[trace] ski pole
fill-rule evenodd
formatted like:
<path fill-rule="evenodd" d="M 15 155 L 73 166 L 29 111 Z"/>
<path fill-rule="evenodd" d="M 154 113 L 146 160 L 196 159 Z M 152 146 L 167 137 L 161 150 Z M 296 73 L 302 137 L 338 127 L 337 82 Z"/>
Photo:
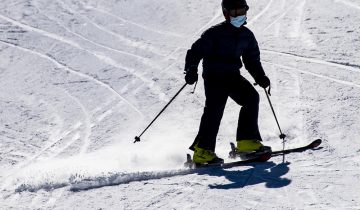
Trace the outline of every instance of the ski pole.
<path fill-rule="evenodd" d="M 160 112 L 153 120 L 145 129 L 140 135 L 135 137 L 135 139 L 134 143 L 139 142 L 140 142 L 140 138 L 146 131 L 156 120 L 164 111 L 172 102 L 179 94 L 185 87 L 187 84 L 186 82 L 181 88 L 175 95 L 166 105 Z"/>
<path fill-rule="evenodd" d="M 265 93 L 267 97 L 269 103 L 273 114 L 275 119 L 280 132 L 280 136 L 279 136 L 283 141 L 283 150 L 285 150 L 285 140 L 286 136 L 282 131 L 276 115 L 271 101 L 269 96 L 270 92 L 270 88 L 269 90 L 269 94 L 266 89 L 265 87 L 264 89 Z M 285 159 L 285 154 L 283 154 L 283 163 Z"/>
<path fill-rule="evenodd" d="M 195 93 L 195 90 L 197 86 L 198 81 L 196 81 L 193 91 L 190 93 L 193 94 Z"/>
<path fill-rule="evenodd" d="M 275 119 L 280 132 L 280 136 L 278 136 L 282 139 L 283 139 L 287 136 L 284 134 L 283 134 L 279 123 L 276 115 L 271 101 L 268 93 L 266 90 L 267 89 L 264 89 L 268 100 L 273 114 Z"/>

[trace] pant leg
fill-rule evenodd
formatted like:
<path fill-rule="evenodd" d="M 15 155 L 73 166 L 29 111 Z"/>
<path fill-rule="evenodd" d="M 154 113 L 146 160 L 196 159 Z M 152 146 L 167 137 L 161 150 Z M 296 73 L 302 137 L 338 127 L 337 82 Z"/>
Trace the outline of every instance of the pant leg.
<path fill-rule="evenodd" d="M 240 110 L 238 122 L 237 133 L 237 140 L 247 140 L 251 139 L 262 140 L 259 130 L 258 123 L 259 103 L 260 99 L 258 93 L 251 83 L 241 76 L 239 76 L 231 85 L 230 97 L 238 104 L 242 106 Z"/>
<path fill-rule="evenodd" d="M 228 95 L 228 91 L 226 87 L 222 86 L 221 83 L 214 83 L 210 81 L 204 81 L 206 101 L 203 114 L 201 120 L 198 134 L 195 140 L 190 149 L 194 150 L 194 147 L 197 143 L 200 148 L 215 151 L 216 139 L 226 103 Z"/>

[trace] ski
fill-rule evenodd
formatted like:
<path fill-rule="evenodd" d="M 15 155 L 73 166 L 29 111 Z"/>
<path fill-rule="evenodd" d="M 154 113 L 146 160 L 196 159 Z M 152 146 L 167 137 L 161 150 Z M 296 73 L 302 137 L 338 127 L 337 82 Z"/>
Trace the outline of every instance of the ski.
<path fill-rule="evenodd" d="M 234 144 L 235 143 L 230 143 L 231 147 L 231 151 L 229 153 L 229 157 L 234 159 L 239 157 L 243 159 L 249 159 L 255 158 L 260 155 L 270 152 L 271 156 L 272 157 L 282 155 L 284 154 L 295 153 L 303 152 L 307 150 L 313 150 L 322 149 L 318 147 L 321 145 L 322 141 L 321 139 L 317 139 L 305 146 L 301 147 L 294 148 L 290 149 L 275 151 L 271 151 L 271 148 L 269 147 L 263 147 L 266 148 L 261 151 L 254 152 L 246 154 L 240 154 L 236 152 L 236 148 Z"/>
<path fill-rule="evenodd" d="M 187 160 L 184 164 L 185 167 L 188 168 L 192 169 L 207 168 L 229 168 L 237 166 L 245 166 L 254 163 L 265 162 L 271 158 L 271 153 L 266 153 L 268 154 L 263 154 L 253 158 L 244 160 L 232 161 L 233 162 L 220 163 L 200 164 L 198 164 L 194 163 L 192 159 L 190 154 L 187 154 Z"/>
<path fill-rule="evenodd" d="M 322 148 L 318 146 L 320 146 L 322 142 L 322 140 L 321 139 L 317 139 L 315 140 L 309 144 L 305 146 L 301 147 L 294 148 L 290 149 L 275 151 L 271 152 L 271 155 L 272 157 L 282 155 L 284 154 L 295 153 L 303 152 L 307 150 L 317 150 Z"/>
<path fill-rule="evenodd" d="M 252 153 L 246 155 L 246 157 L 242 156 L 246 160 L 241 160 L 223 163 L 203 164 L 198 164 L 194 163 L 192 159 L 190 154 L 187 154 L 187 161 L 183 164 L 187 168 L 193 169 L 204 168 L 229 168 L 237 166 L 245 166 L 254 163 L 265 162 L 271 158 L 277 156 L 285 154 L 303 152 L 307 150 L 316 150 L 321 149 L 320 144 L 321 146 L 322 141 L 321 139 L 317 139 L 312 142 L 306 146 L 283 150 L 276 151 L 272 151 L 266 147 L 267 148 L 263 151 L 256 152 Z M 232 142 L 231 145 L 232 149 L 229 155 L 230 158 L 234 158 L 241 157 L 239 154 L 236 154 L 235 146 Z"/>

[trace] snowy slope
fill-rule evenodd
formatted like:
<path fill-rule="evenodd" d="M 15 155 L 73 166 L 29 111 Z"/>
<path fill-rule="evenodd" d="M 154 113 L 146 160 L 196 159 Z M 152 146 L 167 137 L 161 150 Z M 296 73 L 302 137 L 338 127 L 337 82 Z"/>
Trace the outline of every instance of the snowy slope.
<path fill-rule="evenodd" d="M 324 140 L 321 151 L 287 155 L 285 164 L 279 156 L 266 163 L 223 170 L 203 170 L 192 173 L 182 167 L 189 146 L 196 134 L 204 103 L 203 84 L 201 80 L 194 94 L 190 94 L 192 87 L 187 87 L 152 127 L 142 137 L 142 142 L 133 145 L 134 139 L 182 86 L 185 52 L 206 28 L 223 21 L 219 1 L 162 0 L 1 0 L 0 5 L 0 205 L 3 209 L 360 209 L 359 135 L 360 131 L 360 2 L 356 0 L 249 0 L 248 27 L 255 33 L 261 49 L 263 65 L 273 84 L 272 99 L 283 131 L 288 135 L 286 144 L 288 148 L 306 144 L 317 137 Z M 217 154 L 226 159 L 230 141 L 234 141 L 239 107 L 229 99 L 218 136 Z M 276 125 L 263 92 L 258 89 L 261 96 L 260 125 L 265 143 L 276 149 L 283 148 Z M 242 70 L 243 74 L 252 81 L 246 71 Z"/>

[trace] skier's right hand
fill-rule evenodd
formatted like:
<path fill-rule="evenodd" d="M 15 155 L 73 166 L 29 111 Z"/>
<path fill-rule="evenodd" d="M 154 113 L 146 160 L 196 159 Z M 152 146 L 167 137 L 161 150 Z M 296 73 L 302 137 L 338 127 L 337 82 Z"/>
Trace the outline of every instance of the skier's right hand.
<path fill-rule="evenodd" d="M 192 69 L 188 69 L 185 73 L 186 74 L 185 76 L 185 80 L 187 84 L 191 85 L 198 81 L 198 77 L 197 68 L 190 68 Z"/>
<path fill-rule="evenodd" d="M 267 76 L 263 75 L 264 76 L 260 76 L 256 78 L 256 82 L 260 87 L 265 88 L 269 87 L 270 85 L 270 80 Z"/>

